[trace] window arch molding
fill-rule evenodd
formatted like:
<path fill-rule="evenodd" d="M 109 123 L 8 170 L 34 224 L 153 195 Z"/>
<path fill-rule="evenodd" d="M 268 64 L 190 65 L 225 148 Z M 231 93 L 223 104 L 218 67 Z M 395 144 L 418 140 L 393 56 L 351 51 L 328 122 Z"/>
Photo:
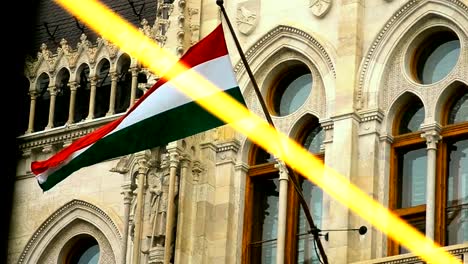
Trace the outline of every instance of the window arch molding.
<path fill-rule="evenodd" d="M 456 4 L 447 5 L 442 1 L 410 1 L 398 10 L 393 15 L 376 35 L 374 40 L 363 58 L 365 58 L 359 69 L 359 75 L 356 100 L 357 108 L 374 108 L 378 107 L 385 110 L 389 106 L 392 99 L 387 99 L 385 94 L 387 90 L 383 80 L 389 73 L 389 67 L 381 67 L 381 65 L 391 65 L 395 52 L 404 53 L 402 47 L 412 36 L 427 25 L 434 25 L 435 21 L 440 25 L 447 27 L 458 35 L 462 43 L 467 41 L 468 32 L 464 25 L 468 24 L 468 18 L 466 15 L 467 6 L 460 1 L 456 1 Z M 462 54 L 460 54 L 460 59 L 467 52 L 466 47 L 462 47 Z"/>
<path fill-rule="evenodd" d="M 81 200 L 72 200 L 64 205 L 53 213 L 49 218 L 45 220 L 37 230 L 31 237 L 19 259 L 18 263 L 39 263 L 40 259 L 46 257 L 48 249 L 63 245 L 70 239 L 79 234 L 88 234 L 96 238 L 100 238 L 100 241 L 108 245 L 107 251 L 110 255 L 110 259 L 118 260 L 122 253 L 120 246 L 122 238 L 120 228 L 116 225 L 116 221 L 108 214 L 98 207 L 88 202 Z M 55 258 L 60 254 L 57 250 Z"/>
<path fill-rule="evenodd" d="M 441 92 L 437 97 L 437 101 L 434 108 L 433 113 L 434 121 L 437 123 L 441 124 L 445 123 L 444 120 L 444 113 L 446 109 L 446 105 L 448 101 L 450 101 L 451 97 L 452 97 L 458 93 L 461 86 L 463 86 L 468 87 L 468 81 L 464 81 L 458 80 L 456 81 L 455 81 L 449 85 L 443 90 Z"/>
<path fill-rule="evenodd" d="M 393 137 L 395 129 L 395 122 L 398 120 L 400 111 L 409 102 L 414 98 L 421 101 L 424 106 L 425 114 L 426 119 L 429 114 L 427 104 L 421 94 L 418 91 L 410 90 L 408 91 L 403 91 L 397 96 L 395 98 L 388 110 L 382 124 L 383 131 L 382 131 L 384 135 L 389 135 L 387 136 Z"/>
<path fill-rule="evenodd" d="M 277 66 L 290 60 L 295 60 L 300 62 L 307 66 L 311 71 L 313 75 L 313 81 L 320 85 L 314 90 L 321 90 L 321 98 L 317 100 L 324 103 L 319 107 L 325 107 L 324 113 L 332 113 L 335 94 L 335 67 L 334 62 L 335 54 L 329 51 L 334 51 L 329 44 L 322 40 L 318 40 L 312 35 L 299 29 L 285 25 L 280 25 L 268 32 L 250 47 L 245 54 L 250 66 L 254 73 L 257 82 L 265 97 L 267 88 L 264 84 L 267 80 L 269 73 L 274 70 Z M 238 61 L 234 69 L 238 78 L 240 87 L 245 87 L 243 93 L 250 108 L 253 104 L 257 104 L 257 99 L 250 79 L 241 61 Z M 260 110 L 262 109 L 258 107 L 254 107 Z"/>

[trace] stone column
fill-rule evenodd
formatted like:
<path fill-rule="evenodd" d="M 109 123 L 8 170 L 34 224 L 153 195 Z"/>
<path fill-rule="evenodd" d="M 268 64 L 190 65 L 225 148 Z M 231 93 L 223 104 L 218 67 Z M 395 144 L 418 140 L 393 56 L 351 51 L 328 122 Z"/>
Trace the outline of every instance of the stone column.
<path fill-rule="evenodd" d="M 31 101 L 30 102 L 29 120 L 28 124 L 28 128 L 26 132 L 26 133 L 30 133 L 34 132 L 34 127 L 35 109 L 36 105 L 37 91 L 33 90 L 29 92 Z"/>
<path fill-rule="evenodd" d="M 134 242 L 132 263 L 136 264 L 140 264 L 141 250 L 141 244 L 142 236 L 141 238 L 143 228 L 144 204 L 144 197 L 146 186 L 146 176 L 149 169 L 147 161 L 143 158 L 137 161 L 139 166 L 138 171 L 138 184 L 137 201 L 136 210 L 134 218 L 135 227 Z"/>
<path fill-rule="evenodd" d="M 73 124 L 74 122 L 75 105 L 77 88 L 78 86 L 76 82 L 70 82 L 69 85 L 71 93 L 70 95 L 70 99 L 69 112 L 67 124 Z"/>
<path fill-rule="evenodd" d="M 427 168 L 426 191 L 426 226 L 425 230 L 426 234 L 426 237 L 433 240 L 435 233 L 435 206 L 436 200 L 435 196 L 436 192 L 436 160 L 437 142 L 441 139 L 440 132 L 441 129 L 439 125 L 435 124 L 426 126 L 422 126 L 423 134 L 420 136 L 426 139 L 427 149 Z"/>
<path fill-rule="evenodd" d="M 131 184 L 127 184 L 123 186 L 123 189 L 122 193 L 124 197 L 124 228 L 122 238 L 122 244 L 121 251 L 122 253 L 120 261 L 121 264 L 125 264 L 127 263 L 126 258 L 128 240 L 129 226 L 129 220 L 131 204 L 133 197 L 133 191 L 131 187 Z"/>
<path fill-rule="evenodd" d="M 54 122 L 55 104 L 57 92 L 57 91 L 55 86 L 50 86 L 48 89 L 48 90 L 50 94 L 50 99 L 49 114 L 48 123 L 46 127 L 46 129 L 50 129 L 54 127 L 53 120 Z"/>
<path fill-rule="evenodd" d="M 135 102 L 136 93 L 138 82 L 138 75 L 139 71 L 137 67 L 131 69 L 132 76 L 131 89 L 130 101 L 129 108 L 131 108 Z"/>
<path fill-rule="evenodd" d="M 175 215 L 175 185 L 177 184 L 176 179 L 176 172 L 179 162 L 179 154 L 177 149 L 170 149 L 168 150 L 170 157 L 170 165 L 169 186 L 167 206 L 167 219 L 166 226 L 165 247 L 164 260 L 164 264 L 169 264 L 170 262 L 172 250 L 171 245 L 173 238 L 173 231 Z"/>
<path fill-rule="evenodd" d="M 283 161 L 277 160 L 275 167 L 279 169 L 279 193 L 278 216 L 277 239 L 277 246 L 276 263 L 284 263 L 285 244 L 286 234 L 287 209 L 288 191 L 288 182 L 289 178 L 287 169 Z"/>
<path fill-rule="evenodd" d="M 89 107 L 88 116 L 86 119 L 86 120 L 90 120 L 94 119 L 95 103 L 96 91 L 96 87 L 98 79 L 96 76 L 93 76 L 89 78 L 90 82 L 90 98 Z"/>
<path fill-rule="evenodd" d="M 115 72 L 113 72 L 109 75 L 111 75 L 111 87 L 110 96 L 109 109 L 107 113 L 106 112 L 106 116 L 114 115 L 115 113 L 115 104 L 116 94 L 117 84 L 118 74 Z"/>

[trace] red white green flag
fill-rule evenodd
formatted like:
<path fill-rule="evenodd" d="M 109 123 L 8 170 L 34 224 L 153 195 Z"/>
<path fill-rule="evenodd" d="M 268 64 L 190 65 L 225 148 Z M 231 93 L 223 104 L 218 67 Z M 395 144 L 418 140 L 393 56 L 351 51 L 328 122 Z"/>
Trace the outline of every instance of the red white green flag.
<path fill-rule="evenodd" d="M 122 117 L 101 127 L 89 134 L 77 140 L 48 159 L 43 161 L 32 162 L 31 169 L 43 190 L 47 191 L 77 170 L 110 159 L 166 144 L 225 124 L 225 123 L 205 110 L 192 99 L 181 92 L 167 79 L 163 77 L 137 101 L 133 107 Z M 221 23 L 217 28 L 187 51 L 180 60 L 190 69 L 172 78 L 181 78 L 190 71 L 194 71 L 204 77 L 224 92 L 230 95 L 243 104 L 245 103 L 235 77 L 225 41 Z"/>

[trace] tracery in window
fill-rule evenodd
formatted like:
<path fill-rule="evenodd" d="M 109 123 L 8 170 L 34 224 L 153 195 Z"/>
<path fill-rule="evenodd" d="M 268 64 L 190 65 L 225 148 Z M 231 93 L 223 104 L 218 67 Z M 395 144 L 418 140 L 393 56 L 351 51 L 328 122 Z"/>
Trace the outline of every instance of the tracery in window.
<path fill-rule="evenodd" d="M 275 114 L 279 116 L 286 116 L 296 111 L 304 104 L 312 90 L 312 75 L 309 69 L 305 65 L 298 63 L 293 63 L 289 67 L 281 72 L 278 76 L 270 92 L 271 106 Z"/>
<path fill-rule="evenodd" d="M 457 63 L 460 53 L 460 40 L 454 32 L 446 29 L 440 29 L 431 34 L 424 33 L 426 36 L 418 39 L 415 44 L 417 46 L 414 53 L 412 66 L 413 73 L 418 82 L 425 84 L 431 84 L 439 81 L 446 77 L 450 73 Z"/>
<path fill-rule="evenodd" d="M 427 153 L 425 140 L 421 136 L 420 128 L 425 118 L 425 110 L 421 101 L 415 96 L 410 94 L 403 103 L 394 121 L 394 142 L 392 146 L 390 190 L 390 201 L 389 206 L 395 213 L 414 227 L 424 233 L 425 229 L 426 199 L 427 163 Z M 393 241 L 389 239 L 388 247 L 389 255 L 405 253 L 409 251 Z"/>
<path fill-rule="evenodd" d="M 64 263 L 69 264 L 98 264 L 100 255 L 100 248 L 98 243 L 94 237 L 87 235 L 79 235 L 74 237 L 64 246 L 64 250 L 63 254 L 65 255 Z"/>
<path fill-rule="evenodd" d="M 461 96 L 454 104 L 449 114 L 448 120 L 448 124 L 452 124 L 464 122 L 468 121 L 468 92 L 467 92 Z"/>

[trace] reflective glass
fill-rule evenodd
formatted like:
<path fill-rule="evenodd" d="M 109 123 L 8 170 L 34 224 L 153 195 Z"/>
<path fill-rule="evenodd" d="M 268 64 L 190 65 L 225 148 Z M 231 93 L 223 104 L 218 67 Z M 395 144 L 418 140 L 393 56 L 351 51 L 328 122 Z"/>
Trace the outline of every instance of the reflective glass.
<path fill-rule="evenodd" d="M 423 123 L 425 116 L 424 108 L 422 104 L 422 103 L 417 102 L 419 103 L 412 103 L 412 106 L 407 110 L 404 113 L 401 120 L 399 130 L 399 134 L 403 134 L 408 133 L 415 132 L 419 130 L 422 123 Z"/>
<path fill-rule="evenodd" d="M 439 45 L 430 46 L 428 51 L 423 53 L 426 56 L 423 56 L 419 59 L 418 64 L 419 79 L 421 80 L 423 84 L 429 84 L 434 83 L 444 78 L 453 68 L 456 64 L 460 53 L 460 40 L 450 40 L 443 43 Z"/>
<path fill-rule="evenodd" d="M 450 112 L 449 117 L 448 124 L 453 124 L 468 121 L 468 93 L 466 93 L 455 103 Z"/>
<path fill-rule="evenodd" d="M 278 187 L 279 183 L 277 178 L 269 179 L 256 180 L 254 183 L 254 200 L 256 203 L 254 206 L 253 217 L 254 221 L 252 229 L 252 235 L 251 251 L 252 263 L 276 263 L 276 240 L 277 236 L 278 204 L 279 189 Z"/>
<path fill-rule="evenodd" d="M 315 153 L 321 153 L 320 149 L 324 139 L 324 133 L 323 129 L 319 126 L 316 126 L 308 135 L 304 143 L 304 147 L 310 151 L 308 152 Z"/>
<path fill-rule="evenodd" d="M 297 249 L 298 263 L 320 263 L 317 252 L 319 252 L 315 242 L 312 234 L 308 234 L 307 231 L 310 230 L 308 221 L 301 206 L 300 211 L 298 223 L 298 240 Z M 302 184 L 302 188 L 304 197 L 310 210 L 313 221 L 317 228 L 321 228 L 322 216 L 322 201 L 323 193 L 320 188 L 309 181 L 305 179 Z"/>
<path fill-rule="evenodd" d="M 400 191 L 399 193 L 400 197 L 398 204 L 400 208 L 412 207 L 426 203 L 426 186 L 427 164 L 426 148 L 422 148 L 418 149 L 403 152 L 398 155 L 399 161 L 399 181 Z"/>
<path fill-rule="evenodd" d="M 307 98 L 310 93 L 312 85 L 312 76 L 310 73 L 301 76 L 297 78 L 288 85 L 284 92 L 281 96 L 279 108 L 279 115 L 282 116 L 287 115 L 292 113 L 298 109 L 303 105 Z"/>
<path fill-rule="evenodd" d="M 450 245 L 462 243 L 468 241 L 468 139 L 460 140 L 448 145 L 448 154 L 450 158 L 448 171 L 447 184 L 447 210 L 446 214 L 447 234 L 447 244 Z"/>
<path fill-rule="evenodd" d="M 96 244 L 87 249 L 81 256 L 79 259 L 77 264 L 97 264 L 99 260 L 99 252 L 100 254 L 99 246 Z"/>

